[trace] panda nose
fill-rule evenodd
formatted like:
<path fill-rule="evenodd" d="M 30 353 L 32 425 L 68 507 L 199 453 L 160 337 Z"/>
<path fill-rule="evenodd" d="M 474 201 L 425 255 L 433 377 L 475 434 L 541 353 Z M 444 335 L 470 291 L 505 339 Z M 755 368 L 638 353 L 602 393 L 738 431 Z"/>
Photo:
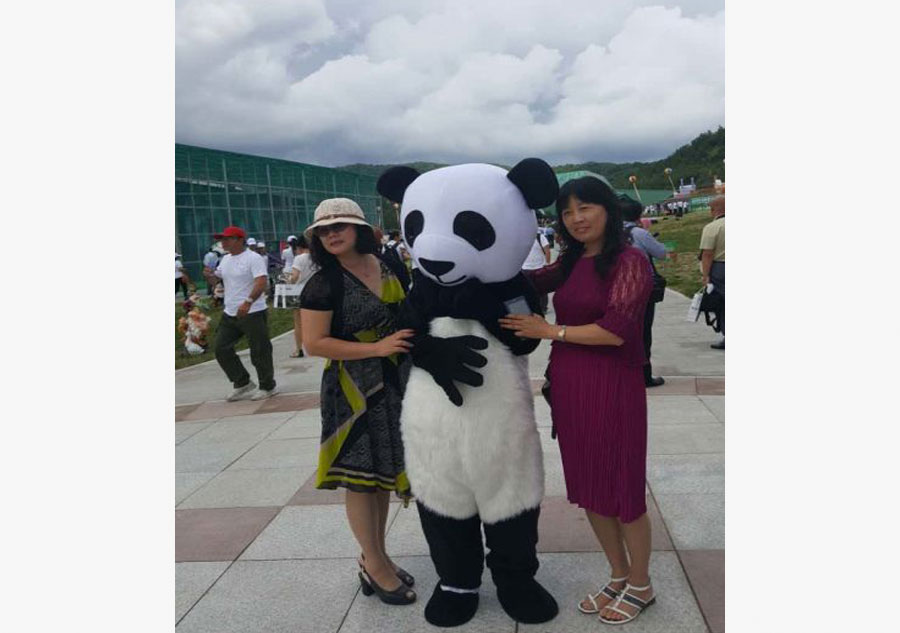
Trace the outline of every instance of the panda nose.
<path fill-rule="evenodd" d="M 449 261 L 431 260 L 424 258 L 419 258 L 419 262 L 427 272 L 437 277 L 445 274 L 454 268 L 455 264 Z"/>

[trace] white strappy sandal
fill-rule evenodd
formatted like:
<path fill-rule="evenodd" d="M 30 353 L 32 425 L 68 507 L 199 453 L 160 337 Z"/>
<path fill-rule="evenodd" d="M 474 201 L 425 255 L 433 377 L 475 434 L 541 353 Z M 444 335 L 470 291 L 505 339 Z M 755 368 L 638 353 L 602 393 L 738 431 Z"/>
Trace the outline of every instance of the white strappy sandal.
<path fill-rule="evenodd" d="M 602 595 L 606 596 L 612 601 L 619 597 L 620 592 L 622 591 L 613 589 L 609 586 L 611 583 L 627 581 L 628 577 L 612 578 L 595 594 L 588 594 L 587 599 L 591 604 L 594 609 L 590 610 L 584 609 L 580 601 L 577 608 L 583 613 L 591 615 L 599 613 L 601 609 L 596 603 L 596 599 Z"/>
<path fill-rule="evenodd" d="M 615 600 L 606 606 L 607 608 L 623 616 L 623 619 L 614 620 L 606 618 L 601 614 L 599 618 L 604 624 L 617 625 L 624 624 L 637 618 L 646 608 L 655 603 L 655 591 L 649 599 L 645 600 L 629 594 L 629 590 L 640 591 L 650 590 L 651 586 L 637 587 L 627 583 L 626 586 Z M 629 605 L 637 609 L 633 614 L 618 608 L 623 601 Z"/>

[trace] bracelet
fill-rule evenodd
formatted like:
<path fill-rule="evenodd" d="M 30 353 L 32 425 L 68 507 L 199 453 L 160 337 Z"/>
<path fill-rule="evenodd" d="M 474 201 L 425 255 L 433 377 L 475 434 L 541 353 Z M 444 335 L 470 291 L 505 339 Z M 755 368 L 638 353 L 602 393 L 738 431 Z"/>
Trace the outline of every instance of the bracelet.
<path fill-rule="evenodd" d="M 249 297 L 248 297 L 244 299 L 244 303 L 248 303 L 252 305 L 255 301 L 253 298 Z"/>
<path fill-rule="evenodd" d="M 561 341 L 565 341 L 566 329 L 567 326 L 564 325 L 558 332 L 557 335 L 557 339 Z"/>

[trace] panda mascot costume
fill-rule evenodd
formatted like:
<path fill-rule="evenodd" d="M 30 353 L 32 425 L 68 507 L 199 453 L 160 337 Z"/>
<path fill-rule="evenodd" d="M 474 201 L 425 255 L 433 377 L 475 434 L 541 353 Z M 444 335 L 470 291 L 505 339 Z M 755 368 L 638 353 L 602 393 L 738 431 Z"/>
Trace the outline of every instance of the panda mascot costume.
<path fill-rule="evenodd" d="M 557 602 L 534 578 L 539 565 L 536 553 L 538 519 L 544 486 L 542 454 L 526 357 L 540 341 L 520 338 L 499 327 L 498 319 L 509 313 L 541 313 L 538 295 L 520 271 L 538 232 L 534 210 L 555 202 L 559 183 L 548 163 L 529 157 L 508 171 L 488 164 L 465 164 L 419 173 L 408 167 L 391 168 L 378 179 L 378 192 L 401 205 L 402 236 L 417 267 L 403 317 L 404 327 L 414 327 L 421 339 L 413 338 L 414 360 L 404 395 L 401 425 L 407 472 L 439 581 L 425 609 L 425 618 L 433 625 L 448 627 L 462 625 L 475 615 L 485 561 L 491 572 L 503 610 L 518 623 L 542 623 L 558 614 Z M 446 354 L 451 340 L 470 356 Z M 420 339 L 423 345 L 443 342 L 440 349 L 415 349 Z M 481 375 L 462 365 L 481 367 Z M 482 525 L 489 554 L 484 555 Z"/>

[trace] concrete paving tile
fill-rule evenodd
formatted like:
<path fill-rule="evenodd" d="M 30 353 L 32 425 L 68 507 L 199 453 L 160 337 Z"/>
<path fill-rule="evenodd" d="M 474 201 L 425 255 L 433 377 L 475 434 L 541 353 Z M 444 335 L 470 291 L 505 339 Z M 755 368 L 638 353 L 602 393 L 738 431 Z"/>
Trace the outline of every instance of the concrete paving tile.
<path fill-rule="evenodd" d="M 189 422 L 180 423 L 175 425 L 175 445 L 179 444 L 214 422 L 212 419 L 207 421 Z"/>
<path fill-rule="evenodd" d="M 695 376 L 664 376 L 666 382 L 662 385 L 647 390 L 648 396 L 675 395 L 696 395 L 697 391 Z"/>
<path fill-rule="evenodd" d="M 180 503 L 179 508 L 224 508 L 281 506 L 287 503 L 308 475 L 308 469 L 280 469 L 234 470 L 229 469 L 220 473 Z"/>
<path fill-rule="evenodd" d="M 271 440 L 280 439 L 288 439 L 321 438 L 321 434 L 322 426 L 320 409 L 316 408 L 296 413 L 271 434 L 266 438 Z"/>
<path fill-rule="evenodd" d="M 176 472 L 175 477 L 175 504 L 177 505 L 204 484 L 214 477 L 218 473 L 214 472 Z"/>
<path fill-rule="evenodd" d="M 350 560 L 286 560 L 282 561 L 239 561 L 232 565 L 210 590 L 179 624 L 176 630 L 180 633 L 335 633 L 359 588 L 355 562 Z"/>
<path fill-rule="evenodd" d="M 176 623 L 195 604 L 206 591 L 221 575 L 230 564 L 230 562 L 190 562 L 186 563 L 176 563 L 175 568 L 175 617 Z"/>
<path fill-rule="evenodd" d="M 690 424 L 674 425 L 649 425 L 648 455 L 679 454 L 724 453 L 724 426 L 717 423 L 697 425 Z"/>
<path fill-rule="evenodd" d="M 176 473 L 197 472 L 218 472 L 224 469 L 252 447 L 255 442 L 251 440 L 209 443 L 195 443 L 196 435 L 175 447 L 175 455 Z"/>
<path fill-rule="evenodd" d="M 195 561 L 233 561 L 247 545 L 256 538 L 277 513 L 280 508 L 274 507 L 260 508 L 188 509 L 175 511 L 175 522 L 176 562 Z"/>
<path fill-rule="evenodd" d="M 577 604 L 589 592 L 595 592 L 609 577 L 609 567 L 602 554 L 569 554 L 560 553 L 539 555 L 541 567 L 538 572 L 538 578 L 556 598 L 560 606 L 560 614 L 551 622 L 541 625 L 519 625 L 517 631 L 541 633 L 564 631 L 568 633 L 595 633 L 606 628 L 596 617 L 583 614 L 577 610 Z M 658 602 L 646 610 L 633 624 L 624 625 L 622 630 L 632 630 L 644 633 L 706 633 L 706 626 L 690 588 L 674 552 L 652 552 L 650 564 L 650 573 Z"/>
<path fill-rule="evenodd" d="M 724 633 L 725 629 L 725 550 L 685 550 L 679 552 L 681 560 L 702 612 L 706 619 L 712 633 Z"/>
<path fill-rule="evenodd" d="M 720 422 L 697 396 L 654 396 L 647 397 L 648 407 L 648 421 L 650 425 L 659 424 L 712 424 Z"/>
<path fill-rule="evenodd" d="M 205 428 L 190 439 L 191 444 L 248 441 L 254 444 L 264 439 L 292 416 L 288 413 L 270 413 L 272 414 L 240 416 L 224 418 Z"/>
<path fill-rule="evenodd" d="M 184 421 L 185 416 L 186 416 L 192 412 L 200 406 L 200 404 L 190 404 L 188 405 L 181 405 L 175 407 L 175 421 L 178 422 Z"/>
<path fill-rule="evenodd" d="M 550 435 L 551 429 L 548 427 L 539 427 L 538 430 L 541 437 L 541 442 L 543 455 L 545 496 L 566 496 L 567 492 L 561 458 L 557 440 L 551 439 Z"/>
<path fill-rule="evenodd" d="M 438 579 L 429 556 L 399 557 L 394 560 L 416 578 L 415 590 L 418 596 L 417 602 L 407 606 L 392 606 L 381 603 L 376 596 L 364 597 L 360 592 L 356 596 L 339 633 L 371 633 L 376 632 L 405 633 L 436 632 L 449 630 L 431 626 L 424 618 L 424 609 Z M 496 590 L 489 573 L 485 571 L 482 578 L 478 612 L 468 624 L 451 629 L 455 633 L 514 633 L 517 624 L 505 614 L 496 598 Z M 543 576 L 539 570 L 538 577 Z"/>
<path fill-rule="evenodd" d="M 327 505 L 323 506 L 285 506 L 240 558 L 244 560 L 307 559 L 318 558 L 356 558 L 359 554 L 359 547 L 351 531 L 347 521 L 345 507 L 341 505 Z M 394 553 L 388 546 L 389 552 Z"/>
<path fill-rule="evenodd" d="M 713 493 L 725 493 L 725 458 L 723 454 L 702 454 L 700 455 L 649 455 L 647 461 L 647 477 L 654 494 Z"/>
<path fill-rule="evenodd" d="M 339 488 L 334 490 L 318 489 L 315 486 L 316 473 L 315 468 L 311 468 L 311 474 L 300 488 L 287 503 L 287 505 L 316 505 L 339 504 L 343 505 L 345 502 L 345 489 Z"/>
<path fill-rule="evenodd" d="M 675 546 L 677 550 L 692 549 L 725 549 L 725 496 L 721 494 L 654 494 L 657 503 Z"/>
<path fill-rule="evenodd" d="M 188 421 L 202 419 L 226 417 L 253 414 L 260 408 L 262 401 L 243 400 L 234 402 L 222 401 L 204 402 L 196 408 L 183 416 L 182 419 Z M 222 391 L 228 391 L 227 387 Z M 223 397 L 227 394 L 223 393 Z"/>
<path fill-rule="evenodd" d="M 268 440 L 261 442 L 255 446 L 236 462 L 230 466 L 228 470 L 272 468 L 303 468 L 316 467 L 318 463 L 319 439 L 315 438 L 304 439 Z"/>
<path fill-rule="evenodd" d="M 725 396 L 711 395 L 702 395 L 704 396 L 699 396 L 700 400 L 708 407 L 720 422 L 725 423 Z"/>
<path fill-rule="evenodd" d="M 564 497 L 544 497 L 539 522 L 539 533 L 538 552 L 592 552 L 603 551 L 593 532 L 583 509 L 571 503 Z M 663 525 L 660 513 L 652 497 L 647 495 L 647 509 L 651 524 L 652 550 L 672 550 L 673 546 Z"/>
<path fill-rule="evenodd" d="M 540 428 L 550 428 L 552 425 L 551 413 L 550 408 L 542 396 L 537 396 L 534 401 L 535 405 L 535 410 L 537 425 Z"/>
<path fill-rule="evenodd" d="M 257 413 L 275 412 L 295 412 L 319 407 L 319 402 L 320 398 L 318 393 L 314 394 L 295 394 L 276 396 L 266 399 L 257 411 Z"/>
<path fill-rule="evenodd" d="M 725 395 L 725 377 L 703 377 L 697 376 L 697 393 L 701 395 Z"/>

